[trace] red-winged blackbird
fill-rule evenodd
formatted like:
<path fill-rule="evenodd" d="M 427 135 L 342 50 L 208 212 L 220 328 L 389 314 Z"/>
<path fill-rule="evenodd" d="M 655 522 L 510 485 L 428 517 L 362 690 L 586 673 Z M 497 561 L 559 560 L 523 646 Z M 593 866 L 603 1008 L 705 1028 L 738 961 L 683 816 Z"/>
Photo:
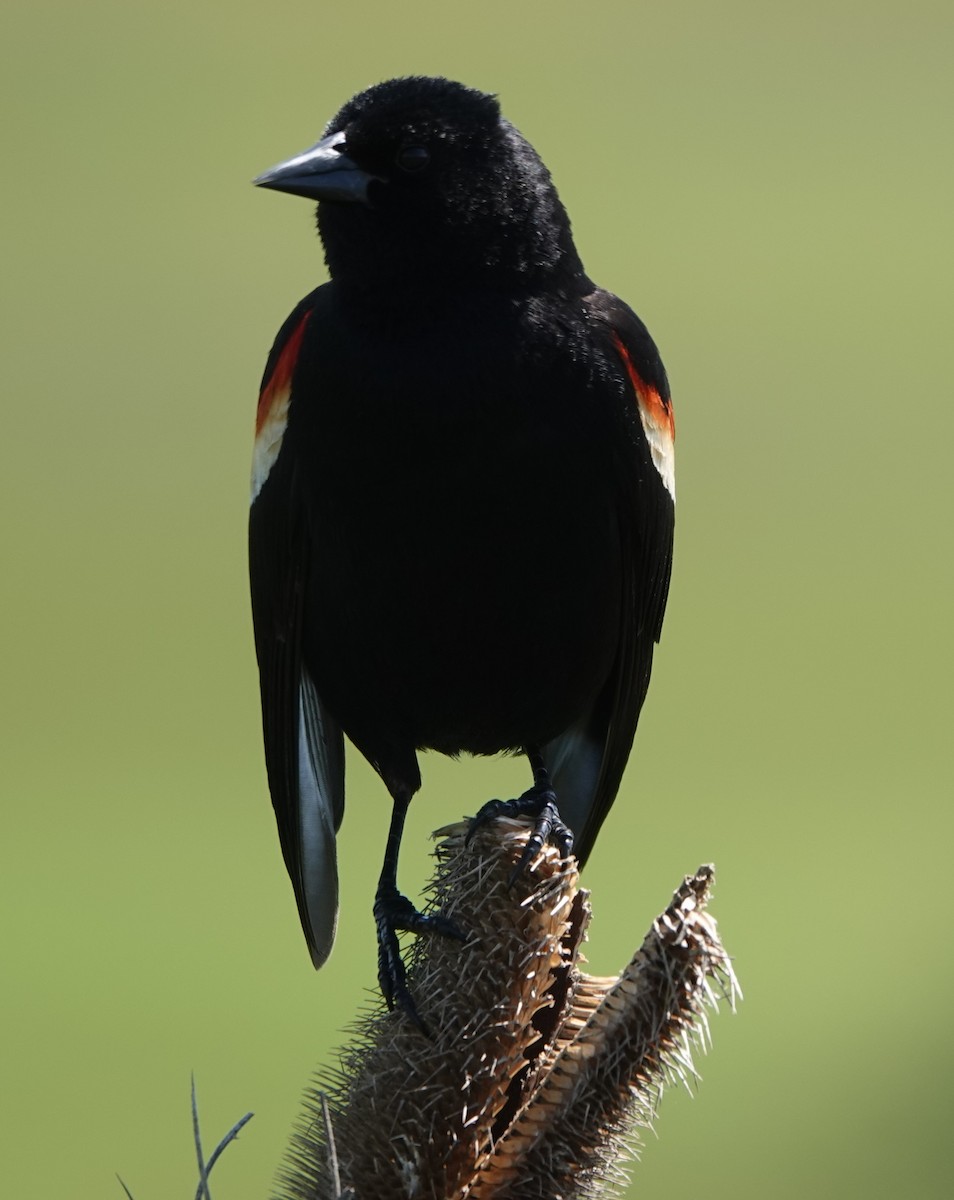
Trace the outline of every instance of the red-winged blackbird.
<path fill-rule="evenodd" d="M 337 913 L 336 835 L 344 810 L 343 730 L 378 771 L 394 802 L 375 906 L 382 991 L 414 1016 L 395 931 L 457 932 L 449 921 L 419 914 L 396 886 L 398 852 L 407 806 L 421 784 L 416 752 L 525 753 L 532 767 L 533 787 L 515 802 L 490 801 L 477 821 L 511 810 L 537 818 L 528 858 L 547 837 L 583 862 L 615 797 L 646 692 L 668 590 L 674 521 L 673 418 L 665 370 L 645 325 L 622 301 L 589 281 L 574 246 L 568 218 L 540 157 L 500 112 L 496 98 L 443 79 L 414 77 L 384 82 L 349 100 L 314 147 L 264 173 L 256 184 L 318 200 L 318 224 L 331 280 L 304 298 L 282 327 L 267 362 L 257 413 L 250 525 L 251 586 L 269 783 L 283 850 L 314 964 L 320 967 L 332 949 Z"/>

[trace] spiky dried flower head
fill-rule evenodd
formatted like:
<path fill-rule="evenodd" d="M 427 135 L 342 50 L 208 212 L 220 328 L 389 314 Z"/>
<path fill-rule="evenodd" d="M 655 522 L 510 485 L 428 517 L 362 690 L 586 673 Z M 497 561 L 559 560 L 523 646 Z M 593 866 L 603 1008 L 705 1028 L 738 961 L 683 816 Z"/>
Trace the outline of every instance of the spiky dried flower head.
<path fill-rule="evenodd" d="M 714 876 L 710 866 L 685 879 L 622 974 L 611 978 L 593 978 L 579 970 L 580 952 L 591 913 L 588 893 L 579 888 L 576 864 L 547 846 L 511 889 L 508 881 L 531 830 L 526 821 L 502 819 L 480 829 L 468 845 L 466 823 L 439 830 L 438 869 L 429 887 L 430 904 L 471 934 L 468 944 L 437 938 L 419 939 L 410 953 L 409 983 L 432 1036 L 426 1039 L 403 1014 L 379 1010 L 361 1019 L 334 1075 L 311 1088 L 281 1178 L 283 1200 L 532 1200 L 570 1200 L 609 1195 L 624 1178 L 619 1165 L 632 1157 L 634 1131 L 651 1122 L 664 1081 L 692 1076 L 692 1049 L 708 1039 L 705 1011 L 720 995 L 732 1002 L 737 992 L 733 972 L 706 907 Z"/>

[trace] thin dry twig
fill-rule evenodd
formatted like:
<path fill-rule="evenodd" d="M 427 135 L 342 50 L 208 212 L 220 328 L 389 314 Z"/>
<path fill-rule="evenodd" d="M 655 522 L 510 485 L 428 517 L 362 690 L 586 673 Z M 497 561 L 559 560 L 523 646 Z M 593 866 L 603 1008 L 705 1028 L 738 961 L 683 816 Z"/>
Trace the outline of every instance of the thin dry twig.
<path fill-rule="evenodd" d="M 248 1112 L 229 1130 L 219 1142 L 205 1166 L 204 1174 L 206 1194 L 208 1190 L 208 1179 L 215 1164 L 226 1147 L 237 1138 L 240 1131 L 252 1118 L 254 1113 Z M 203 1178 L 200 1172 L 200 1178 L 196 1193 L 195 1200 L 202 1200 Z"/>
<path fill-rule="evenodd" d="M 195 1200 L 211 1200 L 208 1185 L 208 1174 L 202 1147 L 198 1114 L 195 1080 L 194 1073 L 191 1077 L 191 1108 L 194 1140 L 199 1172 L 199 1184 Z"/>
<path fill-rule="evenodd" d="M 191 1109 L 194 1145 L 196 1150 L 199 1170 L 199 1180 L 194 1200 L 210 1200 L 208 1182 L 212 1169 L 227 1146 L 237 1138 L 239 1132 L 254 1117 L 252 1112 L 246 1113 L 226 1134 L 220 1141 L 206 1163 L 201 1142 L 195 1081 L 194 1074 L 191 1078 Z M 116 1176 L 128 1200 L 134 1200 L 132 1193 L 121 1177 Z"/>

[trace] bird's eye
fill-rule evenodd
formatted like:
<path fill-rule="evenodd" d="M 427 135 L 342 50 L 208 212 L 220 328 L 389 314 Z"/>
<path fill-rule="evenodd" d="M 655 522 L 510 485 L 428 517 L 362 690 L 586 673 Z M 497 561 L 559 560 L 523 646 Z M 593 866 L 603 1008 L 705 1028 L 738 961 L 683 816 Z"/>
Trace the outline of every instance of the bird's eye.
<path fill-rule="evenodd" d="M 408 173 L 415 173 L 424 169 L 430 161 L 430 152 L 424 145 L 410 144 L 401 148 L 396 155 L 396 163 L 401 170 Z"/>

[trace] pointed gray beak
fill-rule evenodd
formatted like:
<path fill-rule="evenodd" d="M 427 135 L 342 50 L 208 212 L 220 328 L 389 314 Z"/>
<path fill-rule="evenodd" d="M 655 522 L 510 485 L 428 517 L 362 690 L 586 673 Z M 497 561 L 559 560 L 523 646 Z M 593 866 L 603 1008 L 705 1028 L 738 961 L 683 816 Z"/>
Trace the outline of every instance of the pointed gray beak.
<path fill-rule="evenodd" d="M 328 136 L 306 151 L 267 170 L 252 182 L 256 185 L 320 201 L 368 203 L 367 186 L 376 178 L 361 169 L 345 152 L 345 136 L 342 131 Z"/>

